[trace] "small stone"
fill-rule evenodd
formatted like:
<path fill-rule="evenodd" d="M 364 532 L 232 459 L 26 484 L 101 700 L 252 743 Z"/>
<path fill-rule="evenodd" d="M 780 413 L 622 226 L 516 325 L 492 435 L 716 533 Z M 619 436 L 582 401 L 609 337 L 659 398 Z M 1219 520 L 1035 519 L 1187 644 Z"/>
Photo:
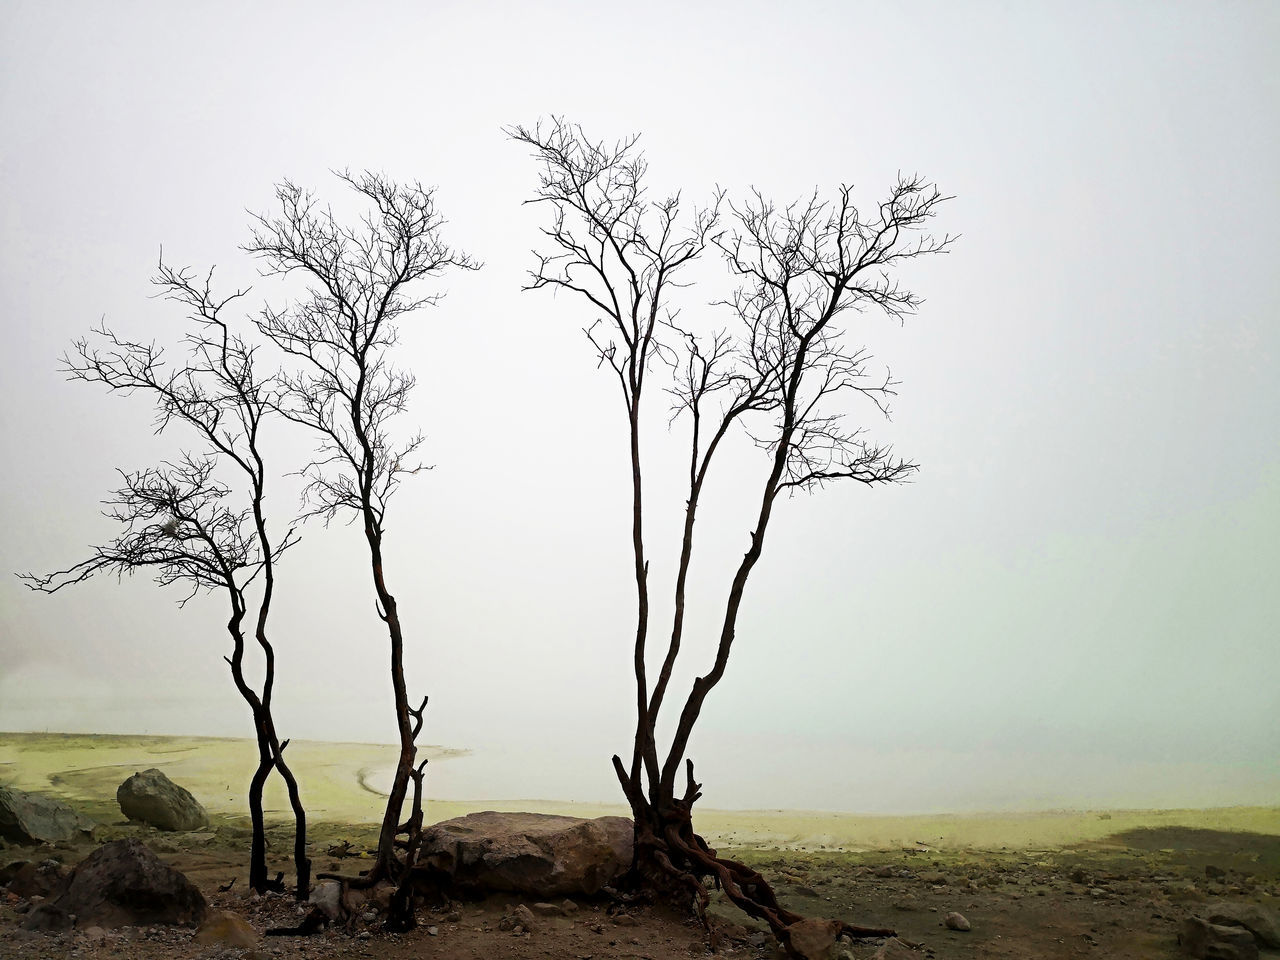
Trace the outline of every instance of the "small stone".
<path fill-rule="evenodd" d="M 894 876 L 895 872 L 893 867 L 885 865 L 875 869 L 875 876 L 881 878 L 890 878 Z"/>
<path fill-rule="evenodd" d="M 536 927 L 536 923 L 534 915 L 528 906 L 519 903 L 512 912 L 512 916 L 516 923 L 524 928 L 524 931 L 533 931 Z"/>
<path fill-rule="evenodd" d="M 565 913 L 563 909 L 560 905 L 544 902 L 539 902 L 532 904 L 531 909 L 533 913 L 540 916 L 549 917 L 561 916 Z"/>
<path fill-rule="evenodd" d="M 841 922 L 819 918 L 807 918 L 795 922 L 785 928 L 790 952 L 806 960 L 825 960 L 834 953 L 836 939 L 841 930 Z"/>
<path fill-rule="evenodd" d="M 434 925 L 427 927 L 427 934 L 433 937 L 438 935 L 438 927 Z"/>
<path fill-rule="evenodd" d="M 455 910 L 448 913 L 445 918 L 447 922 L 453 923 L 457 923 L 461 921 L 462 917 L 459 911 Z"/>
<path fill-rule="evenodd" d="M 1226 872 L 1223 868 L 1210 864 L 1205 867 L 1205 874 L 1208 879 L 1219 880 L 1226 878 Z"/>
<path fill-rule="evenodd" d="M 561 908 L 564 915 L 569 915 L 577 913 L 579 909 L 578 905 L 571 899 L 565 899 L 561 905 Z"/>
<path fill-rule="evenodd" d="M 963 932 L 967 932 L 971 930 L 971 924 L 963 915 L 957 912 L 950 912 L 944 918 L 944 925 L 949 929 Z"/>
<path fill-rule="evenodd" d="M 244 919 L 234 912 L 222 910 L 211 910 L 195 933 L 195 942 L 204 945 L 214 944 L 245 949 L 253 948 L 258 942 L 258 934 Z"/>
<path fill-rule="evenodd" d="M 637 925 L 637 921 L 635 917 L 628 914 L 618 914 L 613 917 L 612 920 L 615 925 L 622 926 L 633 926 Z"/>
<path fill-rule="evenodd" d="M 877 950 L 873 956 L 872 960 L 918 960 L 920 954 L 913 950 L 904 942 L 896 937 L 887 939 Z"/>

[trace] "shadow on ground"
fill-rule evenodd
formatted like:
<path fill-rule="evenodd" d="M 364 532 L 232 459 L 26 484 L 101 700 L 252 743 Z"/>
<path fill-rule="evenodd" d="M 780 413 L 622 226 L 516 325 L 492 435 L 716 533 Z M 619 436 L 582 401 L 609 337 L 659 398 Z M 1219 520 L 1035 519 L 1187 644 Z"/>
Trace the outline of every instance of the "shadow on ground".
<path fill-rule="evenodd" d="M 1103 842 L 1151 853 L 1160 853 L 1193 867 L 1204 867 L 1207 863 L 1280 879 L 1280 835 L 1171 826 L 1150 828 L 1136 828 L 1113 834 Z"/>

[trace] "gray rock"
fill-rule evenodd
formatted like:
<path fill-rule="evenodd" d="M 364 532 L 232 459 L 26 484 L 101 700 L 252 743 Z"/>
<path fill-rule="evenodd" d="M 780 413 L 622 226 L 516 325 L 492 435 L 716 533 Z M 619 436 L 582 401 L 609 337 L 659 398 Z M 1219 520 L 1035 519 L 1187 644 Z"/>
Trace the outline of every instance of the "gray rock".
<path fill-rule="evenodd" d="M 1217 925 L 1198 917 L 1193 916 L 1184 919 L 1180 927 L 1178 939 L 1184 953 L 1198 960 L 1257 960 L 1259 953 L 1253 934 L 1243 927 Z"/>
<path fill-rule="evenodd" d="M 631 867 L 633 832 L 631 820 L 621 817 L 582 818 L 526 813 L 502 813 L 486 811 L 438 823 L 424 831 L 419 862 L 449 874 L 458 888 L 474 892 L 517 892 L 544 899 L 573 894 L 593 895 Z"/>
<path fill-rule="evenodd" d="M 152 768 L 129 777 L 118 788 L 116 797 L 122 811 L 128 819 L 141 822 L 165 831 L 199 831 L 208 825 L 208 814 L 190 792 L 174 783 L 159 769 Z"/>
<path fill-rule="evenodd" d="M 1198 914 L 1208 919 L 1211 924 L 1242 927 L 1250 931 L 1260 945 L 1271 948 L 1280 948 L 1280 927 L 1272 913 L 1261 906 L 1245 902 L 1215 902 L 1197 910 Z"/>
<path fill-rule="evenodd" d="M 0 787 L 0 837 L 15 843 L 27 845 L 84 838 L 91 836 L 94 823 L 61 801 L 37 794 Z"/>
<path fill-rule="evenodd" d="M 944 925 L 949 929 L 963 932 L 967 932 L 971 930 L 971 924 L 963 915 L 957 912 L 950 912 L 944 918 Z"/>
<path fill-rule="evenodd" d="M 310 903 L 316 907 L 331 921 L 337 921 L 343 917 L 342 898 L 342 886 L 340 882 L 332 880 L 325 880 L 313 885 L 310 897 Z"/>
<path fill-rule="evenodd" d="M 76 926 L 99 926 L 104 928 L 161 924 L 199 923 L 207 914 L 207 905 L 200 891 L 182 874 L 163 863 L 139 840 L 131 838 L 109 843 L 101 847 L 74 868 L 60 883 L 49 900 L 32 910 L 23 927 L 30 930 L 64 930 Z"/>

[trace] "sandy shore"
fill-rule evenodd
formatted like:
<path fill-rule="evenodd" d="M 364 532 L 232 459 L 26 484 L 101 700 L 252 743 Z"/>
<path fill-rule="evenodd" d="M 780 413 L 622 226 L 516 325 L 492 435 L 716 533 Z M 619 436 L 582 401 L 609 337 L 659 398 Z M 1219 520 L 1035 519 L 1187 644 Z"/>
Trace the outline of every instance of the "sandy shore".
<path fill-rule="evenodd" d="M 1231 807 L 1203 810 L 1057 811 L 1048 812 L 914 816 L 881 816 L 789 810 L 719 810 L 698 808 L 699 829 L 714 843 L 741 848 L 846 851 L 906 849 L 1032 849 L 1095 841 L 1135 828 L 1181 827 L 1280 835 L 1280 807 Z M 107 822 L 120 818 L 113 799 L 117 785 L 134 771 L 156 766 L 192 791 L 212 814 L 234 820 L 246 816 L 245 787 L 253 770 L 255 753 L 251 743 L 242 739 L 30 733 L 0 733 L 0 781 L 21 789 L 53 792 Z M 316 823 L 360 824 L 377 822 L 383 810 L 378 788 L 396 759 L 395 747 L 384 745 L 295 741 L 287 752 L 301 783 L 310 818 Z M 628 813 L 621 804 L 583 803 L 541 799 L 512 800 L 429 798 L 427 818 L 434 822 L 478 810 L 528 810 L 584 816 Z M 266 798 L 270 818 L 285 819 L 288 802 L 275 777 Z M 427 745 L 421 749 L 437 764 L 462 758 L 467 751 Z"/>

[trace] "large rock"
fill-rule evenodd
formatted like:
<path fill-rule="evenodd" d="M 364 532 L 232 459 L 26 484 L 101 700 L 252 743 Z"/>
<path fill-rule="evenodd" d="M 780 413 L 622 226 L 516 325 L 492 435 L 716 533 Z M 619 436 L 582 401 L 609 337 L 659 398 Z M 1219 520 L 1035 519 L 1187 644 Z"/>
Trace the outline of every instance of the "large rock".
<path fill-rule="evenodd" d="M 159 769 L 152 768 L 129 777 L 118 787 L 116 797 L 122 811 L 128 819 L 141 822 L 168 831 L 189 831 L 202 829 L 209 822 L 206 811 L 189 791 L 174 783 Z"/>
<path fill-rule="evenodd" d="M 1180 927 L 1178 939 L 1183 951 L 1189 956 L 1201 960 L 1257 960 L 1259 954 L 1257 945 L 1251 932 L 1239 926 L 1224 926 L 1211 923 L 1199 917 L 1192 916 L 1184 919 Z"/>
<path fill-rule="evenodd" d="M 53 930 L 91 926 L 110 927 L 198 923 L 206 917 L 207 905 L 200 891 L 182 874 L 166 865 L 139 840 L 131 838 L 111 842 L 101 847 L 74 868 L 53 892 L 49 900 L 32 910 L 24 926 L 28 930 Z"/>
<path fill-rule="evenodd" d="M 449 874 L 458 887 L 478 892 L 505 891 L 523 893 L 543 899 L 570 894 L 594 894 L 631 867 L 633 823 L 625 817 L 578 818 L 553 815 L 485 811 L 438 823 L 424 831 L 419 861 Z"/>
<path fill-rule="evenodd" d="M 1280 948 L 1280 928 L 1273 914 L 1261 906 L 1245 902 L 1215 902 L 1195 911 L 1213 924 L 1242 927 L 1250 931 L 1260 946 L 1272 948 Z"/>
<path fill-rule="evenodd" d="M 94 824 L 61 801 L 36 794 L 0 787 L 0 838 L 21 844 L 34 844 L 74 839 L 90 836 Z"/>

